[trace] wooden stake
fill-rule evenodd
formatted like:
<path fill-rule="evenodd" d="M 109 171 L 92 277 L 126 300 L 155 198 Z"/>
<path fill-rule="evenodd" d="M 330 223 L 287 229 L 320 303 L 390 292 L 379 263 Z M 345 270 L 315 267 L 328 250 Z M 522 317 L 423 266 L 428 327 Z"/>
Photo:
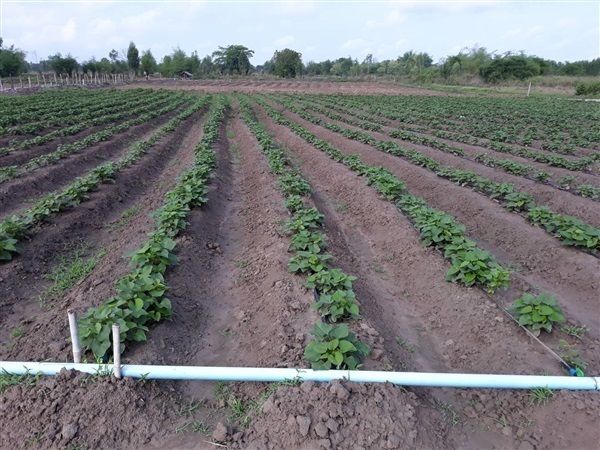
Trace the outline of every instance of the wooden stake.
<path fill-rule="evenodd" d="M 77 363 L 81 363 L 81 351 L 79 338 L 77 321 L 76 312 L 70 309 L 66 312 L 68 312 L 68 317 L 73 354 L 74 362 Z"/>
<path fill-rule="evenodd" d="M 121 374 L 121 370 L 120 345 L 120 327 L 118 323 L 114 323 L 112 327 L 113 349 L 114 376 L 118 379 L 122 378 Z"/>
<path fill-rule="evenodd" d="M 531 88 L 531 84 L 532 84 L 530 80 L 527 94 L 527 98 L 530 94 Z"/>

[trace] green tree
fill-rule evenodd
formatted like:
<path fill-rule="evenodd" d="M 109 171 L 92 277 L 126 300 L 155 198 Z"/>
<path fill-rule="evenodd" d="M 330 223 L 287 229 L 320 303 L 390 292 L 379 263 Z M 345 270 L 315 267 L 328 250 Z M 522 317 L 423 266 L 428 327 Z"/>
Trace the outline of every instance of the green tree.
<path fill-rule="evenodd" d="M 8 48 L 1 48 L 0 44 L 0 77 L 10 77 L 11 81 L 11 86 L 14 87 L 12 77 L 19 75 L 26 70 L 25 56 L 25 52 L 19 49 L 16 49 L 13 45 Z"/>
<path fill-rule="evenodd" d="M 150 50 L 147 50 L 142 52 L 140 63 L 141 71 L 146 74 L 146 78 L 147 77 L 157 71 L 157 64 L 156 60 Z"/>
<path fill-rule="evenodd" d="M 118 50 L 112 49 L 109 53 L 109 57 L 110 59 L 113 63 L 119 60 L 119 55 L 117 51 Z"/>
<path fill-rule="evenodd" d="M 127 53 L 127 60 L 129 68 L 133 71 L 136 76 L 140 65 L 140 61 L 139 52 L 135 45 L 133 41 L 129 45 Z"/>
<path fill-rule="evenodd" d="M 57 74 L 67 74 L 70 78 L 77 69 L 79 65 L 76 59 L 69 54 L 63 58 L 60 53 L 56 53 L 56 54 L 48 57 L 49 65 L 52 70 Z"/>
<path fill-rule="evenodd" d="M 114 68 L 111 62 L 108 58 L 104 57 L 98 63 L 98 69 L 99 73 L 105 74 L 109 74 L 112 73 Z"/>
<path fill-rule="evenodd" d="M 173 76 L 172 63 L 172 59 L 170 55 L 165 55 L 167 56 L 164 56 L 162 61 L 160 65 L 159 66 L 159 70 L 162 75 L 166 77 L 171 77 Z"/>
<path fill-rule="evenodd" d="M 215 69 L 215 66 L 210 55 L 207 55 L 201 60 L 199 68 L 199 73 L 202 75 L 208 75 L 212 74 Z"/>
<path fill-rule="evenodd" d="M 275 52 L 270 62 L 269 70 L 277 76 L 285 78 L 293 78 L 302 74 L 303 67 L 302 60 L 302 55 L 298 52 L 287 48 L 283 50 Z"/>
<path fill-rule="evenodd" d="M 83 62 L 81 66 L 83 73 L 90 74 L 93 76 L 99 71 L 99 63 L 100 62 L 96 61 L 95 57 L 93 57 L 89 60 Z"/>
<path fill-rule="evenodd" d="M 242 45 L 230 45 L 226 47 L 219 47 L 219 49 L 212 54 L 215 63 L 221 74 L 227 74 L 232 75 L 236 73 L 243 75 L 248 75 L 252 67 L 249 60 L 255 52 Z"/>
<path fill-rule="evenodd" d="M 532 59 L 522 55 L 509 55 L 511 56 L 498 57 L 487 63 L 480 68 L 480 73 L 486 83 L 494 83 L 508 79 L 516 79 L 523 80 L 530 77 L 536 76 L 540 74 L 540 67 Z"/>

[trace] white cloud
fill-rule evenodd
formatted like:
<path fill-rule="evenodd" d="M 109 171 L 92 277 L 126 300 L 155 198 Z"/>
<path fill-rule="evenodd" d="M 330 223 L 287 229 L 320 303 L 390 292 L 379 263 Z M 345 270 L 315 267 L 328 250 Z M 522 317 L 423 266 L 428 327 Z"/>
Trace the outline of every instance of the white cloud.
<path fill-rule="evenodd" d="M 295 42 L 295 37 L 291 35 L 287 35 L 275 40 L 275 44 L 280 47 L 286 47 Z"/>
<path fill-rule="evenodd" d="M 75 39 L 77 32 L 77 26 L 75 21 L 71 17 L 64 26 L 60 28 L 59 34 L 61 41 L 67 43 L 72 41 Z"/>
<path fill-rule="evenodd" d="M 365 47 L 369 44 L 363 39 L 350 39 L 343 43 L 340 47 L 341 50 L 350 50 L 348 51 L 357 50 Z"/>
<path fill-rule="evenodd" d="M 285 0 L 280 2 L 277 11 L 278 15 L 290 17 L 297 17 L 303 15 L 309 15 L 316 11 L 316 1 L 303 1 Z"/>
<path fill-rule="evenodd" d="M 402 23 L 407 20 L 407 16 L 398 10 L 394 10 L 386 14 L 384 18 L 380 20 L 376 20 L 372 19 L 367 21 L 364 28 L 368 31 L 375 30 L 382 28 L 388 28 Z"/>

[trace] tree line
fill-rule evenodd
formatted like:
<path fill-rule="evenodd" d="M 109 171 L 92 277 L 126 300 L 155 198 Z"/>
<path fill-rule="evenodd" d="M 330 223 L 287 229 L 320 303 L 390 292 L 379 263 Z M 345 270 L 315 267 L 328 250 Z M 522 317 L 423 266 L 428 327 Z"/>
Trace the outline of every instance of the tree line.
<path fill-rule="evenodd" d="M 99 60 L 94 57 L 80 62 L 70 54 L 57 53 L 39 61 L 26 61 L 27 53 L 12 46 L 4 48 L 0 37 L 0 77 L 16 76 L 28 72 L 46 73 L 50 72 L 70 76 L 76 73 L 84 73 L 93 76 L 100 74 L 131 74 L 137 76 L 151 76 L 159 73 L 165 77 L 175 77 L 187 72 L 197 77 L 244 75 L 264 73 L 284 78 L 293 78 L 303 76 L 341 77 L 384 76 L 403 77 L 424 83 L 438 81 L 452 83 L 463 77 L 480 77 L 487 83 L 495 83 L 511 79 L 521 80 L 542 75 L 600 76 L 600 57 L 590 61 L 559 62 L 535 56 L 511 52 L 500 54 L 478 46 L 463 49 L 457 54 L 448 56 L 435 63 L 427 52 L 407 51 L 395 59 L 379 61 L 370 53 L 361 61 L 349 56 L 331 60 L 303 62 L 301 53 L 288 48 L 275 51 L 272 58 L 259 65 L 253 66 L 249 60 L 254 56 L 254 51 L 242 45 L 232 45 L 220 47 L 211 54 L 201 58 L 195 50 L 189 54 L 178 47 L 158 62 L 150 50 L 139 51 L 134 42 L 130 43 L 127 50 L 118 51 L 114 49 Z"/>

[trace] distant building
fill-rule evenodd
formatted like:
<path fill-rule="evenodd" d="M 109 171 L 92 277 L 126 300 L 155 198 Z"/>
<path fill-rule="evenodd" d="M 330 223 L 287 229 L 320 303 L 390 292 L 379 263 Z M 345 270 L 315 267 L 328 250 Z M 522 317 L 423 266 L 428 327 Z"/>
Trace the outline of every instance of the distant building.
<path fill-rule="evenodd" d="M 193 74 L 190 74 L 192 73 L 185 71 L 183 71 L 179 73 L 179 74 L 182 79 L 193 79 Z"/>

